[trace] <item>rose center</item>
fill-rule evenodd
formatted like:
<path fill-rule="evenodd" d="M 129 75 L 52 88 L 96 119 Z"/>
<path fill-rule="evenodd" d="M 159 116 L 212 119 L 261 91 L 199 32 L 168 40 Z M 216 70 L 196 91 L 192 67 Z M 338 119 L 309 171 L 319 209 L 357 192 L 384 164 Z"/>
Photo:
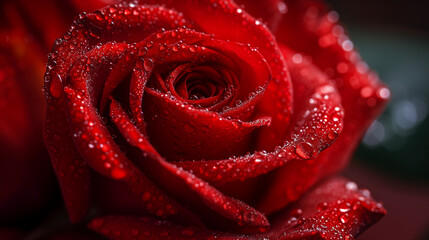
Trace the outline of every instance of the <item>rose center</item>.
<path fill-rule="evenodd" d="M 238 87 L 237 78 L 233 72 L 224 66 L 216 65 L 200 65 L 196 66 L 191 64 L 184 64 L 175 68 L 166 79 L 166 90 L 176 97 L 183 100 L 196 107 L 211 108 L 216 105 L 228 106 L 231 102 L 231 100 Z"/>

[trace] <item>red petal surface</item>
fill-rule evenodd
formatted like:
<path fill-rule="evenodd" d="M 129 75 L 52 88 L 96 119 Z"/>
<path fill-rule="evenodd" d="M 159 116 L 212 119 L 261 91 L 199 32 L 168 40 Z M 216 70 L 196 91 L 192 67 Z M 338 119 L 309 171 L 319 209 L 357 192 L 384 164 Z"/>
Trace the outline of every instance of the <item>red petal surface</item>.
<path fill-rule="evenodd" d="M 80 14 L 69 32 L 56 42 L 48 62 L 45 87 L 48 104 L 45 137 L 66 201 L 71 219 L 77 221 L 83 217 L 89 205 L 89 173 L 85 162 L 98 173 L 113 179 L 122 180 L 136 196 L 140 196 L 144 211 L 162 217 L 173 215 L 193 215 L 168 197 L 173 197 L 186 207 L 198 212 L 208 225 L 262 233 L 270 225 L 264 214 L 240 201 L 225 195 L 210 185 L 234 182 L 234 186 L 223 188 L 228 191 L 243 185 L 237 196 L 247 191 L 266 192 L 262 199 L 251 199 L 252 203 L 259 202 L 258 209 L 270 213 L 297 199 L 320 179 L 338 170 L 344 165 L 363 130 L 379 111 L 389 92 L 367 74 L 350 42 L 335 24 L 335 13 L 318 15 L 326 9 L 315 1 L 303 1 L 285 6 L 276 1 L 277 11 L 285 7 L 295 13 L 287 15 L 280 28 L 285 30 L 278 36 L 293 48 L 279 47 L 266 26 L 243 11 L 231 1 L 210 0 L 181 2 L 166 0 L 151 2 L 162 3 L 184 13 L 158 6 L 139 6 L 134 3 L 117 4 L 90 14 Z M 327 210 L 314 211 L 314 202 L 305 198 L 297 204 L 300 210 L 288 209 L 285 214 L 296 219 L 276 226 L 266 235 L 254 235 L 296 239 L 301 237 L 333 239 L 338 236 L 351 238 L 383 214 L 382 207 L 369 201 L 361 202 L 353 209 L 358 196 L 366 200 L 353 189 L 353 193 L 331 194 L 321 190 L 310 194 L 318 199 L 327 199 Z M 176 69 L 180 72 L 183 68 L 178 67 L 182 62 L 201 63 L 222 63 L 233 70 L 240 69 L 238 98 L 254 93 L 249 99 L 218 114 L 199 109 L 180 101 L 169 92 L 174 85 L 172 75 L 165 79 L 163 73 Z M 104 221 L 91 223 L 91 227 L 111 238 L 121 237 L 121 229 L 127 230 L 127 236 L 137 234 L 129 226 L 145 226 L 159 232 L 170 223 L 125 217 L 121 219 L 130 225 L 118 224 L 116 217 L 105 218 L 107 227 L 99 229 Z M 270 180 L 263 190 L 246 180 L 269 172 L 283 166 L 263 179 Z M 336 227 L 325 229 L 320 221 L 322 217 L 331 219 Z M 110 101 L 111 120 L 118 129 L 113 129 L 108 117 L 102 115 Z M 190 27 L 213 34 L 216 38 L 235 41 L 239 43 L 224 41 L 193 31 Z M 327 188 L 341 190 L 341 181 L 334 180 Z M 258 152 L 244 155 L 251 145 L 257 146 Z M 318 154 L 333 143 L 339 133 L 341 142 Z M 346 110 L 345 131 L 341 133 L 344 113 L 341 102 Z M 218 91 L 215 86 L 209 86 L 207 91 L 213 96 Z M 129 93 L 115 93 L 116 88 L 122 89 L 129 86 Z M 268 85 L 269 73 L 267 62 L 273 74 L 273 81 Z M 83 199 L 77 199 L 73 193 L 83 191 Z M 108 130 L 119 131 L 123 136 L 114 136 Z M 233 154 L 242 156 L 223 160 L 211 160 L 226 158 Z M 290 65 L 291 79 L 287 70 L 285 58 Z M 294 39 L 305 38 L 306 46 Z M 129 103 L 130 108 L 121 109 L 122 103 Z M 152 179 L 168 196 L 151 183 Z M 177 90 L 185 95 L 187 90 L 183 87 Z M 162 28 L 177 29 L 173 31 L 158 30 Z M 331 202 L 345 196 L 349 197 L 337 202 Z M 271 125 L 254 131 L 257 127 L 269 125 L 271 119 Z M 117 144 L 126 140 L 130 145 Z M 208 161 L 179 161 L 195 159 Z M 341 208 L 344 202 L 350 209 Z M 128 118 L 128 112 L 132 113 L 133 119 Z M 184 230 L 178 226 L 173 231 Z M 167 162 L 163 157 L 176 162 Z M 123 80 L 131 76 L 130 82 Z M 112 232 L 118 225 L 120 230 Z M 193 22 L 185 21 L 188 16 Z M 332 42 L 332 35 L 338 44 Z"/>
<path fill-rule="evenodd" d="M 366 189 L 359 190 L 355 183 L 339 177 L 326 180 L 318 185 L 307 193 L 297 202 L 272 218 L 273 225 L 270 231 L 260 234 L 239 235 L 221 232 L 209 231 L 201 228 L 187 227 L 165 221 L 160 221 L 146 217 L 122 216 L 108 216 L 95 219 L 87 226 L 95 231 L 111 239 L 218 239 L 286 239 L 290 240 L 307 239 L 352 240 L 364 230 L 376 222 L 386 213 L 381 203 L 374 201 Z"/>
<path fill-rule="evenodd" d="M 144 111 L 147 115 L 148 131 L 149 137 L 156 147 L 158 151 L 170 161 L 189 160 L 199 160 L 207 158 L 222 158 L 245 153 L 248 149 L 252 135 L 250 133 L 258 127 L 264 126 L 269 124 L 269 118 L 261 118 L 251 122 L 245 122 L 238 120 L 231 120 L 221 117 L 215 113 L 196 109 L 177 100 L 172 100 L 168 95 L 157 93 L 146 95 L 144 102 L 151 103 L 145 106 Z"/>
<path fill-rule="evenodd" d="M 226 196 L 215 189 L 205 182 L 199 179 L 193 175 L 167 162 L 157 153 L 153 149 L 146 139 L 130 121 L 126 115 L 117 103 L 113 102 L 112 109 L 112 116 L 117 127 L 131 145 L 139 148 L 145 158 L 138 163 L 154 181 L 171 195 L 180 200 L 187 206 L 195 210 L 200 213 L 202 218 L 216 224 L 215 226 L 224 225 L 230 227 L 233 222 L 241 226 L 260 227 L 268 227 L 268 222 L 264 215 L 244 203 Z M 228 225 L 224 220 L 232 220 Z M 219 224 L 220 220 L 224 222 Z"/>
<path fill-rule="evenodd" d="M 272 34 L 264 24 L 249 15 L 243 11 L 239 11 L 239 7 L 231 1 L 209 0 L 196 1 L 188 0 L 184 1 L 162 0 L 153 0 L 149 3 L 164 4 L 183 13 L 186 18 L 192 20 L 201 28 L 203 32 L 214 34 L 216 38 L 228 40 L 250 45 L 258 50 L 268 63 L 272 72 L 272 80 L 266 90 L 263 98 L 257 110 L 255 110 L 263 115 L 272 117 L 271 128 L 264 128 L 261 132 L 261 139 L 265 140 L 258 143 L 259 149 L 272 150 L 276 146 L 283 143 L 290 118 L 293 110 L 292 93 L 292 88 L 287 69 L 284 59 L 280 52 L 276 42 Z"/>
<path fill-rule="evenodd" d="M 159 221 L 152 218 L 145 217 L 125 216 L 107 216 L 94 219 L 93 221 L 89 223 L 88 227 L 97 232 L 113 240 L 142 240 L 175 239 L 179 240 L 192 239 L 210 239 L 233 240 L 239 240 L 252 239 L 248 236 L 244 235 L 236 235 L 227 233 L 213 232 L 199 228 L 182 226 L 165 221 Z"/>
<path fill-rule="evenodd" d="M 257 127 L 269 124 L 268 118 L 262 118 L 249 122 L 221 117 L 215 113 L 197 109 L 177 99 L 170 99 L 171 93 L 162 93 L 148 89 L 143 102 L 150 140 L 160 153 L 169 160 L 194 160 L 223 158 L 244 153 L 249 150 L 250 142 L 249 143 L 250 133 Z M 240 44 L 213 39 L 207 35 L 187 29 L 180 29 L 153 34 L 138 45 L 138 47 L 151 46 L 144 52 L 142 65 L 143 73 L 139 73 L 139 77 L 132 79 L 132 87 L 130 96 L 131 108 L 138 123 L 140 118 L 141 110 L 140 106 L 144 83 L 154 68 L 162 72 L 162 68 L 170 67 L 174 64 L 186 62 L 211 65 L 218 64 L 235 70 L 241 83 L 237 96 L 243 103 L 225 110 L 221 115 L 233 117 L 252 111 L 251 107 L 259 101 L 270 78 L 270 73 L 267 65 L 259 53 L 249 47 Z M 248 95 L 254 93 L 250 99 Z"/>
<path fill-rule="evenodd" d="M 267 24 L 267 25 L 273 33 L 278 29 L 279 22 L 280 22 L 283 16 L 287 11 L 287 7 L 282 0 L 268 0 L 264 1 L 254 0 L 234 0 L 238 5 L 243 7 L 245 11 L 249 13 L 252 16 L 258 19 L 262 19 L 263 22 Z"/>
<path fill-rule="evenodd" d="M 336 177 L 324 181 L 304 195 L 298 202 L 287 208 L 287 210 L 277 215 L 273 220 L 273 226 L 271 231 L 267 235 L 273 239 L 324 239 L 335 240 L 340 239 L 349 240 L 353 239 L 371 225 L 378 221 L 386 212 L 381 203 L 374 201 L 371 197 L 369 191 L 365 189 L 359 190 L 357 184 L 345 179 Z"/>
<path fill-rule="evenodd" d="M 265 211 L 270 212 L 279 209 L 297 198 L 319 179 L 339 171 L 347 164 L 362 135 L 368 126 L 381 111 L 389 96 L 389 91 L 378 79 L 375 74 L 369 72 L 366 65 L 359 57 L 358 53 L 353 50 L 352 44 L 344 34 L 342 26 L 337 23 L 338 17 L 335 12 L 330 12 L 323 2 L 311 0 L 303 1 L 287 1 L 288 11 L 280 26 L 282 30 L 277 33 L 278 40 L 297 52 L 301 52 L 311 57 L 313 61 L 326 75 L 334 80 L 335 84 L 341 95 L 341 102 L 344 108 L 344 127 L 336 142 L 330 148 L 326 150 L 313 162 L 295 162 L 287 165 L 277 172 L 272 186 L 268 192 L 266 200 L 263 204 Z M 292 57 L 288 62 L 293 62 Z"/>
<path fill-rule="evenodd" d="M 292 126 L 296 126 L 291 131 L 289 137 L 285 139 L 284 144 L 279 146 L 275 151 L 269 153 L 265 152 L 259 152 L 249 155 L 226 160 L 212 161 L 186 162 L 177 163 L 180 166 L 191 171 L 198 176 L 210 182 L 226 182 L 239 180 L 257 176 L 268 172 L 283 165 L 291 160 L 313 159 L 323 150 L 332 144 L 342 129 L 342 123 L 343 115 L 341 103 L 341 99 L 332 81 L 331 81 L 313 65 L 307 59 L 301 59 L 302 63 L 298 64 L 292 62 L 292 57 L 294 53 L 290 51 L 284 54 L 290 61 L 290 70 L 294 83 L 295 101 L 300 111 L 296 112 L 291 120 Z M 308 161 L 296 161 L 311 166 L 316 161 L 310 160 Z M 293 181 L 302 181 L 304 180 L 300 177 Z M 308 172 L 315 168 L 308 167 Z M 279 195 L 285 192 L 280 190 Z M 280 201 L 284 201 L 284 198 L 280 198 Z"/>
<path fill-rule="evenodd" d="M 75 143 L 75 147 L 86 161 L 94 170 L 103 175 L 111 178 L 124 181 L 132 188 L 134 193 L 139 196 L 149 212 L 161 216 L 176 214 L 182 208 L 151 183 L 151 181 L 141 172 L 133 164 L 124 154 L 119 148 L 108 131 L 95 112 L 88 104 L 89 100 L 70 88 L 66 88 L 67 104 L 67 112 L 69 115 L 69 122 Z M 149 197 L 146 196 L 149 192 Z"/>
<path fill-rule="evenodd" d="M 103 41 L 124 40 L 120 36 L 128 36 L 127 31 L 138 32 L 137 38 L 142 39 L 158 28 L 175 28 L 187 24 L 177 12 L 160 7 L 134 7 L 126 12 L 124 5 L 116 5 L 93 14 L 81 14 L 67 33 L 62 38 L 57 40 L 49 57 L 45 79 L 45 92 L 48 104 L 44 134 L 45 142 L 48 148 L 54 168 L 57 174 L 69 213 L 72 221 L 78 221 L 83 218 L 89 205 L 89 174 L 85 164 L 76 150 L 67 126 L 67 121 L 62 98 L 63 92 L 63 86 L 73 63 L 84 54 L 94 48 L 98 40 L 101 36 Z M 125 25 L 124 15 L 132 15 Z M 114 176 L 123 175 L 119 171 Z M 107 22 L 114 23 L 106 27 Z M 149 20 L 152 24 L 146 24 Z"/>
<path fill-rule="evenodd" d="M 70 220 L 73 222 L 77 222 L 83 219 L 86 214 L 89 207 L 90 195 L 90 179 L 89 170 L 85 162 L 77 151 L 74 144 L 68 125 L 62 101 L 54 102 L 50 101 L 48 105 L 46 116 L 44 131 L 44 140 L 48 150 L 54 170 L 59 181 L 66 206 L 69 214 Z"/>

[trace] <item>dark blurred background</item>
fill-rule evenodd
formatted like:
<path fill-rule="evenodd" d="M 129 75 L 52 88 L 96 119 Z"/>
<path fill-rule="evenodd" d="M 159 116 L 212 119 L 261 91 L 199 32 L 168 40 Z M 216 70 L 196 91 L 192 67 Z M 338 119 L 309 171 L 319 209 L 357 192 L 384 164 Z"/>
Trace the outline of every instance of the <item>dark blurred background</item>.
<path fill-rule="evenodd" d="M 375 199 L 383 201 L 388 211 L 388 215 L 375 225 L 360 236 L 360 240 L 388 239 L 409 240 L 420 240 L 429 239 L 429 116 L 429 12 L 422 2 L 414 0 L 405 1 L 357 0 L 350 1 L 328 0 L 331 5 L 340 15 L 340 19 L 346 26 L 352 40 L 362 56 L 373 70 L 377 72 L 382 80 L 388 84 L 392 92 L 392 99 L 381 117 L 371 125 L 349 168 L 343 173 L 349 178 L 356 181 L 362 187 L 371 189 Z"/>

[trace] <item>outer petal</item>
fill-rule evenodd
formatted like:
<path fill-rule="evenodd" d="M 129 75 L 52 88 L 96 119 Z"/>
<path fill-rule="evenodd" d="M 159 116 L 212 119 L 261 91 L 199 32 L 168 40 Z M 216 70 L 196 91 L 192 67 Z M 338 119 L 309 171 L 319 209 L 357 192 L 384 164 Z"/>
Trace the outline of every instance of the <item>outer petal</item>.
<path fill-rule="evenodd" d="M 335 80 L 336 86 L 340 93 L 345 113 L 344 128 L 337 140 L 330 148 L 326 150 L 315 160 L 316 164 L 297 162 L 286 165 L 277 173 L 272 186 L 263 204 L 265 209 L 269 212 L 279 209 L 302 194 L 319 179 L 336 172 L 343 168 L 350 158 L 353 151 L 356 147 L 364 131 L 383 108 L 390 94 L 388 89 L 378 79 L 375 74 L 369 72 L 365 63 L 361 61 L 351 42 L 344 33 L 344 29 L 336 22 L 338 17 L 336 13 L 331 11 L 321 2 L 317 0 L 305 0 L 303 1 L 287 1 L 288 11 L 281 24 L 280 29 L 276 34 L 280 42 L 284 43 L 294 51 L 308 55 L 313 59 L 313 63 L 319 67 L 329 77 Z M 293 56 L 289 56 L 289 62 L 293 64 Z"/>
<path fill-rule="evenodd" d="M 373 200 L 369 195 L 368 190 L 359 190 L 355 183 L 342 178 L 331 178 L 318 185 L 302 197 L 299 201 L 272 218 L 273 225 L 270 231 L 260 234 L 240 235 L 222 232 L 210 231 L 201 228 L 187 227 L 165 221 L 159 221 L 146 217 L 122 216 L 108 216 L 95 219 L 87 226 L 95 231 L 111 239 L 125 240 L 130 239 L 250 239 L 281 239 L 287 240 L 310 239 L 352 240 L 364 230 L 377 221 L 386 213 L 381 204 Z"/>
<path fill-rule="evenodd" d="M 219 232 L 213 232 L 199 228 L 182 226 L 165 221 L 159 221 L 152 218 L 145 217 L 125 216 L 106 216 L 95 219 L 89 223 L 88 227 L 97 232 L 113 240 L 147 240 L 170 239 L 184 240 L 187 239 L 209 239 L 232 240 L 245 240 L 252 239 L 251 237 L 244 235 L 237 235 Z"/>
<path fill-rule="evenodd" d="M 190 170 L 207 181 L 214 182 L 228 182 L 255 177 L 273 170 L 293 160 L 301 160 L 306 159 L 310 161 L 295 161 L 312 165 L 313 159 L 326 148 L 332 144 L 342 129 L 343 114 L 340 95 L 336 90 L 334 83 L 330 80 L 306 58 L 302 55 L 299 64 L 293 63 L 292 58 L 293 52 L 289 51 L 286 55 L 290 61 L 290 67 L 292 78 L 294 81 L 295 102 L 298 107 L 291 121 L 293 127 L 290 131 L 288 136 L 284 140 L 284 144 L 279 146 L 275 151 L 268 153 L 263 151 L 240 157 L 223 160 L 206 161 L 196 162 L 180 162 L 178 165 Z M 295 181 L 301 181 L 303 178 L 299 178 Z"/>
<path fill-rule="evenodd" d="M 139 6 L 131 8 L 127 13 L 134 13 L 125 24 L 123 20 L 125 7 L 121 5 L 116 5 L 93 14 L 83 14 L 78 17 L 68 32 L 62 38 L 57 40 L 49 57 L 44 87 L 48 105 L 44 133 L 44 139 L 49 151 L 54 168 L 57 174 L 72 221 L 77 221 L 83 218 L 89 205 L 89 171 L 74 146 L 72 135 L 68 129 L 63 98 L 63 87 L 73 63 L 93 48 L 99 41 L 124 40 L 121 36 L 128 36 L 128 32 L 137 32 L 136 39 L 140 40 L 158 28 L 164 27 L 169 28 L 175 28 L 187 24 L 176 12 L 160 7 L 143 7 Z M 148 21 L 152 21 L 152 24 L 144 24 Z M 108 21 L 114 24 L 107 26 Z M 133 42 L 134 38 L 127 40 Z"/>
<path fill-rule="evenodd" d="M 130 121 L 117 102 L 113 101 L 111 107 L 111 115 L 114 122 L 124 137 L 133 146 L 139 149 L 144 158 L 137 163 L 155 182 L 171 195 L 178 199 L 190 208 L 198 211 L 207 222 L 216 224 L 215 226 L 223 226 L 230 227 L 233 223 L 248 227 L 267 227 L 269 224 L 264 215 L 242 202 L 226 196 L 202 180 L 166 161 L 157 153 L 154 150 L 150 144 L 146 139 Z M 211 217 L 215 219 L 207 219 Z"/>
<path fill-rule="evenodd" d="M 283 16 L 287 11 L 287 7 L 282 0 L 269 0 L 265 1 L 253 0 L 234 0 L 238 5 L 243 6 L 245 11 L 256 18 L 261 19 L 267 24 L 271 31 L 275 32 L 278 28 L 278 26 Z"/>
<path fill-rule="evenodd" d="M 339 177 L 326 180 L 318 185 L 307 193 L 296 203 L 291 206 L 284 212 L 279 215 L 273 220 L 274 224 L 272 229 L 268 235 L 274 239 L 328 239 L 332 240 L 337 239 L 352 240 L 363 231 L 371 225 L 378 221 L 386 212 L 381 203 L 374 201 L 370 196 L 369 191 L 365 189 L 359 190 L 355 183 Z"/>

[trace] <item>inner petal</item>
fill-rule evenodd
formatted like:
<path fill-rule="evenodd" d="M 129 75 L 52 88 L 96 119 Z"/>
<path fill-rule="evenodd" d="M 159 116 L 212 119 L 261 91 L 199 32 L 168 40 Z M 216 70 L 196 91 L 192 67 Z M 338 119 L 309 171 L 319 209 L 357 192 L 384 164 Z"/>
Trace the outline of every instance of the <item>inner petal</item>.
<path fill-rule="evenodd" d="M 200 65 L 184 64 L 175 68 L 167 78 L 164 85 L 168 86 L 167 90 L 175 97 L 198 108 L 205 108 L 212 111 L 221 111 L 225 106 L 230 107 L 236 97 L 239 87 L 237 77 L 235 73 L 227 67 L 218 64 L 206 65 Z"/>

